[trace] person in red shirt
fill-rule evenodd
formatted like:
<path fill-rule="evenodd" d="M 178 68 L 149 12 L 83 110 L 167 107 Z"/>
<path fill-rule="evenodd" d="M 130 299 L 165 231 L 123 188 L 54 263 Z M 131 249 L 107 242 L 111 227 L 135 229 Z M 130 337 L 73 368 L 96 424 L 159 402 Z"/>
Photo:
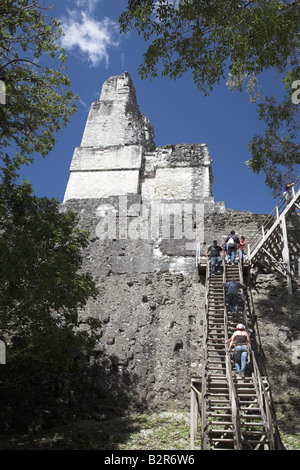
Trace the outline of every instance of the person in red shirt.
<path fill-rule="evenodd" d="M 244 256 L 245 256 L 244 250 L 245 246 L 249 244 L 251 242 L 245 242 L 245 237 L 243 236 L 241 236 L 240 239 L 238 246 L 239 252 L 239 258 L 241 262 L 244 260 Z"/>

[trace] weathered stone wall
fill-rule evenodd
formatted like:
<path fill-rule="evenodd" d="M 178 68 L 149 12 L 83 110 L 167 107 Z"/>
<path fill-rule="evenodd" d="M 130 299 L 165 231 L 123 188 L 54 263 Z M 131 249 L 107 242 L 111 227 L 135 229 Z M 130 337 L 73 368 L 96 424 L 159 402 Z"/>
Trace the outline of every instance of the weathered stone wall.
<path fill-rule="evenodd" d="M 299 416 L 300 408 L 300 282 L 298 277 L 293 277 L 293 288 L 294 292 L 292 296 L 288 295 L 286 281 L 280 274 L 257 271 L 252 273 L 250 297 L 253 304 L 253 309 L 257 322 L 255 326 L 257 345 L 257 358 L 262 371 L 268 378 L 271 388 L 271 392 L 275 406 L 277 419 L 282 429 L 288 432 L 300 432 Z"/>
<path fill-rule="evenodd" d="M 195 282 L 193 277 L 172 273 L 148 273 L 150 274 L 111 275 L 100 282 L 101 297 L 95 311 L 95 304 L 90 310 L 103 321 L 103 335 L 99 343 L 96 357 L 104 367 L 105 384 L 99 376 L 99 388 L 108 394 L 114 394 L 118 386 L 118 395 L 122 396 L 122 388 L 134 407 L 141 406 L 152 409 L 176 409 L 186 407 L 188 403 L 190 376 L 199 374 L 199 353 L 201 349 L 201 317 L 200 312 L 203 305 L 203 287 Z"/>
<path fill-rule="evenodd" d="M 181 260 L 184 251 L 180 244 L 173 243 L 172 254 L 167 254 L 172 240 L 160 240 L 161 247 L 157 246 L 157 240 L 130 240 L 110 239 L 102 240 L 97 237 L 97 208 L 105 200 L 77 200 L 64 204 L 62 210 L 71 209 L 78 213 L 80 227 L 89 230 L 91 243 L 84 256 L 84 269 L 92 274 L 100 291 L 97 301 L 90 301 L 80 316 L 83 321 L 90 317 L 100 319 L 102 323 L 101 337 L 95 352 L 94 363 L 99 365 L 99 376 L 96 375 L 95 382 L 103 397 L 117 396 L 120 401 L 124 393 L 132 406 L 142 406 L 151 408 L 176 409 L 188 406 L 190 379 L 192 375 L 199 375 L 200 369 L 202 327 L 202 314 L 204 306 L 204 286 L 196 282 L 195 257 L 191 253 L 181 273 L 176 261 Z M 114 202 L 110 198 L 107 202 Z"/>
<path fill-rule="evenodd" d="M 143 200 L 163 199 L 168 200 L 178 199 L 187 200 L 189 199 L 198 200 L 212 197 L 212 185 L 213 179 L 211 169 L 211 161 L 206 144 L 181 144 L 176 146 L 172 145 L 157 147 L 155 152 L 145 154 L 144 168 L 141 178 L 141 193 Z"/>
<path fill-rule="evenodd" d="M 238 236 L 245 236 L 245 241 L 250 241 L 252 236 L 259 230 L 260 225 L 267 216 L 264 214 L 254 214 L 248 211 L 236 211 L 228 208 L 225 212 L 217 212 L 215 211 L 206 213 L 204 221 L 205 227 L 205 236 L 204 240 L 207 247 L 216 238 L 220 246 L 224 242 L 229 233 L 230 233 L 233 229 Z"/>
<path fill-rule="evenodd" d="M 96 208 L 112 205 L 118 208 L 118 197 L 104 200 L 74 200 L 64 204 L 62 210 L 71 209 L 78 213 L 80 226 L 90 231 L 90 244 L 84 256 L 84 269 L 92 274 L 100 291 L 97 301 L 90 301 L 81 314 L 83 322 L 90 317 L 102 320 L 101 335 L 93 360 L 96 372 L 92 380 L 102 399 L 121 404 L 126 401 L 126 406 L 145 407 L 152 409 L 189 409 L 189 389 L 191 377 L 199 374 L 202 355 L 202 324 L 204 308 L 204 291 L 203 278 L 197 283 L 195 269 L 195 253 L 186 249 L 186 241 L 173 239 L 119 239 L 119 231 L 116 238 L 103 240 L 96 235 L 100 215 Z M 280 424 L 297 426 L 295 415 L 299 410 L 300 335 L 299 326 L 300 306 L 299 282 L 294 278 L 294 296 L 288 296 L 286 282 L 282 276 L 256 270 L 251 274 L 249 297 L 253 303 L 255 341 L 257 353 L 262 370 L 268 377 Z M 239 235 L 244 234 L 248 240 L 266 215 L 230 210 L 206 213 L 204 219 L 205 227 L 203 252 L 214 237 L 221 241 L 233 228 Z M 131 221 L 138 218 L 138 214 L 130 211 L 132 204 L 141 201 L 135 196 L 128 200 L 128 205 Z M 299 221 L 287 224 L 291 228 L 290 237 L 299 232 Z"/>
<path fill-rule="evenodd" d="M 119 206 L 119 198 L 79 200 L 69 201 L 62 206 L 62 210 L 71 209 L 78 213 L 80 227 L 90 231 L 90 244 L 84 256 L 84 269 L 92 274 L 100 291 L 98 299 L 89 303 L 82 313 L 82 320 L 92 317 L 102 321 L 101 336 L 94 359 L 99 366 L 99 376 L 95 376 L 95 383 L 105 398 L 115 394 L 119 398 L 125 394 L 132 406 L 143 406 L 162 409 L 189 408 L 189 389 L 192 376 L 199 375 L 202 353 L 202 323 L 204 308 L 204 291 L 203 278 L 199 284 L 196 278 L 195 251 L 187 249 L 185 239 L 150 237 L 146 239 L 119 239 L 122 234 L 118 228 L 114 239 L 99 237 L 103 233 L 97 228 L 102 215 L 107 214 L 104 208 L 116 207 L 116 221 L 118 227 L 123 213 Z M 209 243 L 212 235 L 226 236 L 228 231 L 232 226 L 256 230 L 262 216 L 253 216 L 249 213 L 231 211 L 227 213 L 223 211 L 210 213 L 206 211 L 204 219 L 207 230 L 203 236 Z M 127 219 L 128 224 L 139 218 L 139 212 L 131 210 L 140 200 L 137 195 L 127 199 Z"/>
<path fill-rule="evenodd" d="M 95 301 L 90 301 L 81 314 L 82 321 L 86 323 L 89 317 L 101 319 L 101 336 L 92 361 L 94 368 L 93 384 L 102 399 L 128 406 L 164 409 L 189 408 L 190 377 L 199 375 L 202 353 L 202 322 L 204 310 L 204 292 L 203 277 L 197 282 L 195 260 L 196 244 L 201 243 L 201 257 L 215 238 L 221 245 L 231 230 L 249 241 L 266 216 L 226 209 L 223 202 L 215 202 L 212 193 L 213 179 L 209 154 L 206 144 L 186 144 L 157 147 L 154 143 L 153 130 L 148 120 L 139 111 L 133 86 L 128 73 L 121 76 L 110 78 L 103 86 L 100 100 L 92 106 L 80 148 L 75 150 L 71 166 L 71 173 L 62 210 L 71 209 L 78 214 L 79 226 L 90 232 L 90 243 L 84 254 L 84 269 L 92 274 L 101 293 Z M 257 272 L 252 273 L 252 293 L 255 316 L 253 322 L 261 365 L 265 365 L 275 399 L 283 419 L 289 419 L 299 408 L 299 288 L 293 296 L 288 296 L 284 277 Z M 299 232 L 299 220 L 294 215 L 288 223 L 294 274 L 298 274 Z"/>

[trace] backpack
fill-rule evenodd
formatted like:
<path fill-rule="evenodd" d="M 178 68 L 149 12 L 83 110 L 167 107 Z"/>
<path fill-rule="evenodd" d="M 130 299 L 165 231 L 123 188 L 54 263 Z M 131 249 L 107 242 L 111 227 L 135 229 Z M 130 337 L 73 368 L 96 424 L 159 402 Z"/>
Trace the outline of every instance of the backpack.
<path fill-rule="evenodd" d="M 235 246 L 235 242 L 233 238 L 231 236 L 227 242 L 227 247 L 233 247 Z"/>

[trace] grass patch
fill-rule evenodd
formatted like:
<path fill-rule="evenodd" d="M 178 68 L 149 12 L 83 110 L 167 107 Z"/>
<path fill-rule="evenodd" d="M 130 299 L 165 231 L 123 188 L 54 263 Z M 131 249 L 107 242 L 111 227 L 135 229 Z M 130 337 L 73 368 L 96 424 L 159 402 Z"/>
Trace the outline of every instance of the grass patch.
<path fill-rule="evenodd" d="M 93 420 L 83 420 L 79 421 L 38 433 L 34 433 L 21 436 L 0 436 L 0 450 L 100 450 L 190 450 L 190 419 L 189 412 L 163 412 L 161 413 L 132 413 L 121 416 L 104 416 L 97 421 Z M 200 440 L 198 444 L 200 449 Z"/>
<path fill-rule="evenodd" d="M 190 412 L 161 412 L 159 413 L 130 413 L 121 416 L 113 415 L 99 416 L 99 420 L 83 420 L 79 421 L 38 433 L 33 433 L 21 436 L 0 436 L 0 450 L 190 450 Z M 281 439 L 288 450 L 300 450 L 300 434 L 288 434 L 281 432 Z M 199 432 L 195 440 L 195 450 L 200 450 L 201 446 Z"/>

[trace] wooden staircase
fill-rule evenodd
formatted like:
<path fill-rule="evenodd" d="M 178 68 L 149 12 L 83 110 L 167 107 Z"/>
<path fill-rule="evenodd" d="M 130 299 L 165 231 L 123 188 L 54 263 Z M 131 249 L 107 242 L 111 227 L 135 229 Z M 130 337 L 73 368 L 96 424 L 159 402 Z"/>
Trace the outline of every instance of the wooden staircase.
<path fill-rule="evenodd" d="M 202 448 L 219 449 L 234 449 L 235 440 L 230 397 L 230 392 L 226 374 L 226 360 L 224 322 L 224 306 L 223 277 L 220 273 L 208 278 L 209 285 L 208 288 L 206 324 L 206 342 L 205 361 L 203 364 L 202 378 L 205 391 L 203 394 L 202 411 L 203 422 L 202 427 Z"/>
<path fill-rule="evenodd" d="M 198 242 L 196 252 L 196 265 L 198 276 L 200 268 L 205 269 L 206 277 L 205 312 L 203 322 L 203 339 L 202 376 L 192 378 L 191 385 L 191 448 L 194 449 L 194 441 L 197 430 L 199 414 L 201 418 L 201 450 L 263 450 L 284 449 L 271 406 L 270 391 L 267 379 L 262 376 L 253 351 L 248 356 L 249 363 L 245 379 L 237 378 L 233 357 L 226 352 L 228 341 L 236 329 L 237 323 L 243 323 L 251 339 L 251 329 L 247 323 L 252 314 L 247 309 L 244 292 L 240 290 L 238 315 L 231 313 L 226 304 L 226 294 L 223 284 L 234 277 L 243 283 L 243 267 L 241 263 L 231 266 L 223 264 L 222 271 L 214 276 L 210 274 L 210 266 L 203 264 Z M 251 244 L 248 248 L 248 253 L 244 260 L 243 264 L 249 271 L 252 266 L 258 263 L 270 269 L 275 269 L 287 277 L 288 291 L 292 295 L 292 274 L 286 222 L 286 217 L 295 213 L 295 217 L 300 217 L 300 175 L 292 187 L 292 197 L 288 205 L 283 197 L 265 220 L 257 233 L 252 236 Z"/>
<path fill-rule="evenodd" d="M 300 209 L 300 175 L 292 188 L 292 197 L 287 206 L 285 198 L 282 198 L 272 211 L 266 218 L 262 224 L 259 231 L 252 236 L 251 244 L 249 246 L 248 253 L 246 257 L 246 261 L 250 266 L 259 263 L 270 270 L 275 270 L 283 275 L 287 277 L 288 289 L 289 294 L 292 294 L 292 276 L 291 261 L 289 252 L 288 237 L 286 223 L 286 218 Z M 300 215 L 298 211 L 298 216 Z"/>
<path fill-rule="evenodd" d="M 242 291 L 239 296 L 239 311 L 238 315 L 231 313 L 226 304 L 226 295 L 223 283 L 235 278 L 243 282 L 243 275 L 241 265 L 227 266 L 223 263 L 223 270 L 212 277 L 208 263 L 206 278 L 206 299 L 205 316 L 203 324 L 203 343 L 202 376 L 200 380 L 193 379 L 191 387 L 191 447 L 194 448 L 194 439 L 196 426 L 195 413 L 197 406 L 201 419 L 201 449 L 206 450 L 270 450 L 282 447 L 275 421 L 271 411 L 267 380 L 262 378 L 253 352 L 245 379 L 241 379 L 236 376 L 233 357 L 226 352 L 227 347 L 226 343 L 236 329 L 236 324 L 242 322 L 248 330 L 248 322 L 245 299 Z"/>

